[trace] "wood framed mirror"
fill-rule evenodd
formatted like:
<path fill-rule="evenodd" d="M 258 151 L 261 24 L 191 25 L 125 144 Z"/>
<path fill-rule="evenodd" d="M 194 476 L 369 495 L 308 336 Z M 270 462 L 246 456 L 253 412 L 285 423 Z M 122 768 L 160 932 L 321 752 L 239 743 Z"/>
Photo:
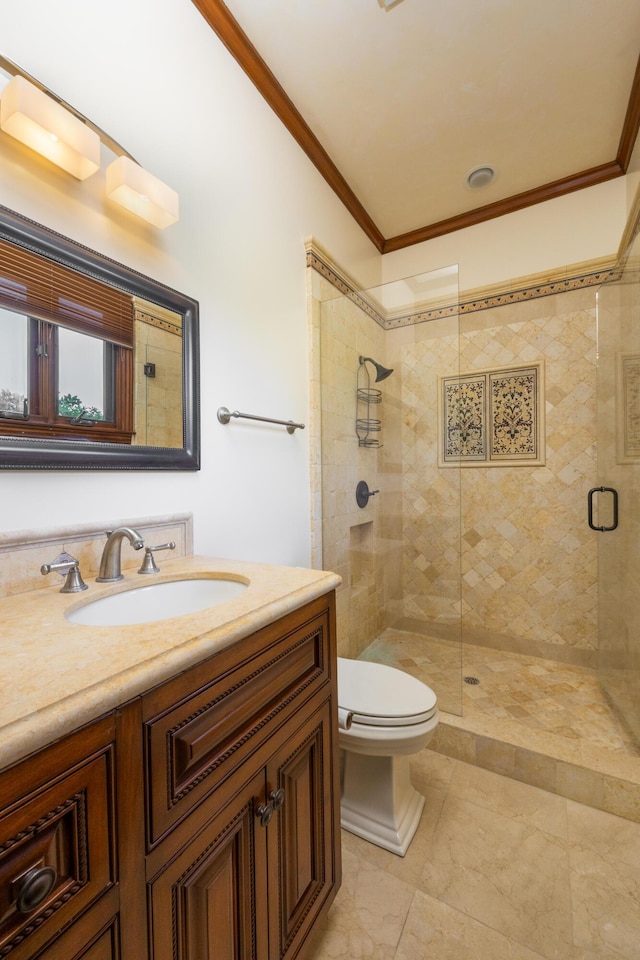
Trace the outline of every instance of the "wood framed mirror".
<path fill-rule="evenodd" d="M 197 301 L 0 206 L 0 469 L 76 469 L 199 470 L 200 464 L 199 349 L 199 311 Z"/>

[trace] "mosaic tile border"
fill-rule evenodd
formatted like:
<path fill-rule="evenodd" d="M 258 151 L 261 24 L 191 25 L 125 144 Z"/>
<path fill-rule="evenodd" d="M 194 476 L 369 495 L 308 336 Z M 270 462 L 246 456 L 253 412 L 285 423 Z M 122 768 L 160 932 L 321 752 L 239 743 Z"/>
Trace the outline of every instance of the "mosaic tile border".
<path fill-rule="evenodd" d="M 181 337 L 183 334 L 182 316 L 157 304 L 151 303 L 139 297 L 134 297 L 134 319 L 138 320 Z"/>
<path fill-rule="evenodd" d="M 134 320 L 164 331 L 180 338 L 183 336 L 182 326 L 171 322 L 163 318 L 155 316 L 140 310 L 136 309 L 134 313 Z"/>
<path fill-rule="evenodd" d="M 314 270 L 335 287 L 338 291 L 349 299 L 380 326 L 385 327 L 385 320 L 379 313 L 361 294 L 353 284 L 327 259 L 320 254 L 317 249 L 307 247 L 306 256 L 306 267 Z"/>
<path fill-rule="evenodd" d="M 311 241 L 306 242 L 306 266 L 316 271 L 342 294 L 346 296 L 385 330 L 462 315 L 467 315 L 493 308 L 596 286 L 620 279 L 621 271 L 617 258 L 605 258 L 590 265 L 579 264 L 564 269 L 556 274 L 547 274 L 516 279 L 504 284 L 468 295 L 458 303 L 437 304 L 430 308 L 399 316 L 384 315 L 366 299 L 362 290 L 335 265 L 329 256 Z"/>
<path fill-rule="evenodd" d="M 531 364 L 512 366 L 447 377 L 438 378 L 439 416 L 438 466 L 482 466 L 545 465 L 544 424 L 544 361 Z"/>

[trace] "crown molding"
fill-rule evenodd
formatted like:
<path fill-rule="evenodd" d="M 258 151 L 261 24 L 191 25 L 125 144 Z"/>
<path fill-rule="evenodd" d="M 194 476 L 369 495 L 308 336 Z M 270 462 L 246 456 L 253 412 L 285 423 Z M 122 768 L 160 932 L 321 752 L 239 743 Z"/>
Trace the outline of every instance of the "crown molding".
<path fill-rule="evenodd" d="M 385 238 L 307 124 L 285 91 L 242 29 L 221 0 L 192 0 L 206 21 L 313 163 L 377 249 L 382 253 Z"/>
<path fill-rule="evenodd" d="M 602 183 L 625 174 L 640 130 L 640 57 L 637 64 L 616 158 L 602 165 L 588 169 L 530 190 L 390 238 L 385 238 L 276 78 L 222 0 L 192 0 L 194 5 L 276 114 L 373 244 L 381 254 L 398 250 L 523 209 L 527 207 Z"/>

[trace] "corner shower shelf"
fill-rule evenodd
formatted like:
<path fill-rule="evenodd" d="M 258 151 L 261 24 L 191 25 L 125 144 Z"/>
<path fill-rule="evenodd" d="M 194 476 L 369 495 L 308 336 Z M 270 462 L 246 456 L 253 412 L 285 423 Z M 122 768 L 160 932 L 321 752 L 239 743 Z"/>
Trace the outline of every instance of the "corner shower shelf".
<path fill-rule="evenodd" d="M 381 420 L 370 417 L 370 404 L 378 404 L 382 402 L 382 395 L 380 390 L 368 387 L 357 387 L 357 404 L 365 404 L 365 416 L 361 417 L 356 416 L 356 432 L 358 439 L 359 446 L 366 447 L 379 447 L 382 445 L 380 440 L 370 435 L 381 431 Z"/>
<path fill-rule="evenodd" d="M 368 358 L 360 356 L 356 379 L 356 432 L 359 447 L 382 447 L 381 441 L 372 435 L 381 432 L 381 420 L 370 416 L 370 408 L 372 404 L 381 404 L 383 395 L 379 389 L 371 387 L 369 372 L 365 362 Z M 366 385 L 362 384 L 360 379 L 362 370 L 366 378 Z M 359 416 L 361 409 L 364 415 Z"/>

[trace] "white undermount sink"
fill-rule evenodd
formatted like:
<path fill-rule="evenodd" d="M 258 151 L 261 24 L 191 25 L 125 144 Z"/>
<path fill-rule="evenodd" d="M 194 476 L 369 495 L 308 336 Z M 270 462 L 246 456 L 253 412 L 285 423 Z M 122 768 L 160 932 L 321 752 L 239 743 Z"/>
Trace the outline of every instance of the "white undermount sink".
<path fill-rule="evenodd" d="M 217 577 L 185 579 L 146 584 L 88 602 L 64 614 L 70 622 L 92 626 L 124 626 L 159 621 L 201 611 L 237 597 L 247 588 L 249 582 Z"/>

